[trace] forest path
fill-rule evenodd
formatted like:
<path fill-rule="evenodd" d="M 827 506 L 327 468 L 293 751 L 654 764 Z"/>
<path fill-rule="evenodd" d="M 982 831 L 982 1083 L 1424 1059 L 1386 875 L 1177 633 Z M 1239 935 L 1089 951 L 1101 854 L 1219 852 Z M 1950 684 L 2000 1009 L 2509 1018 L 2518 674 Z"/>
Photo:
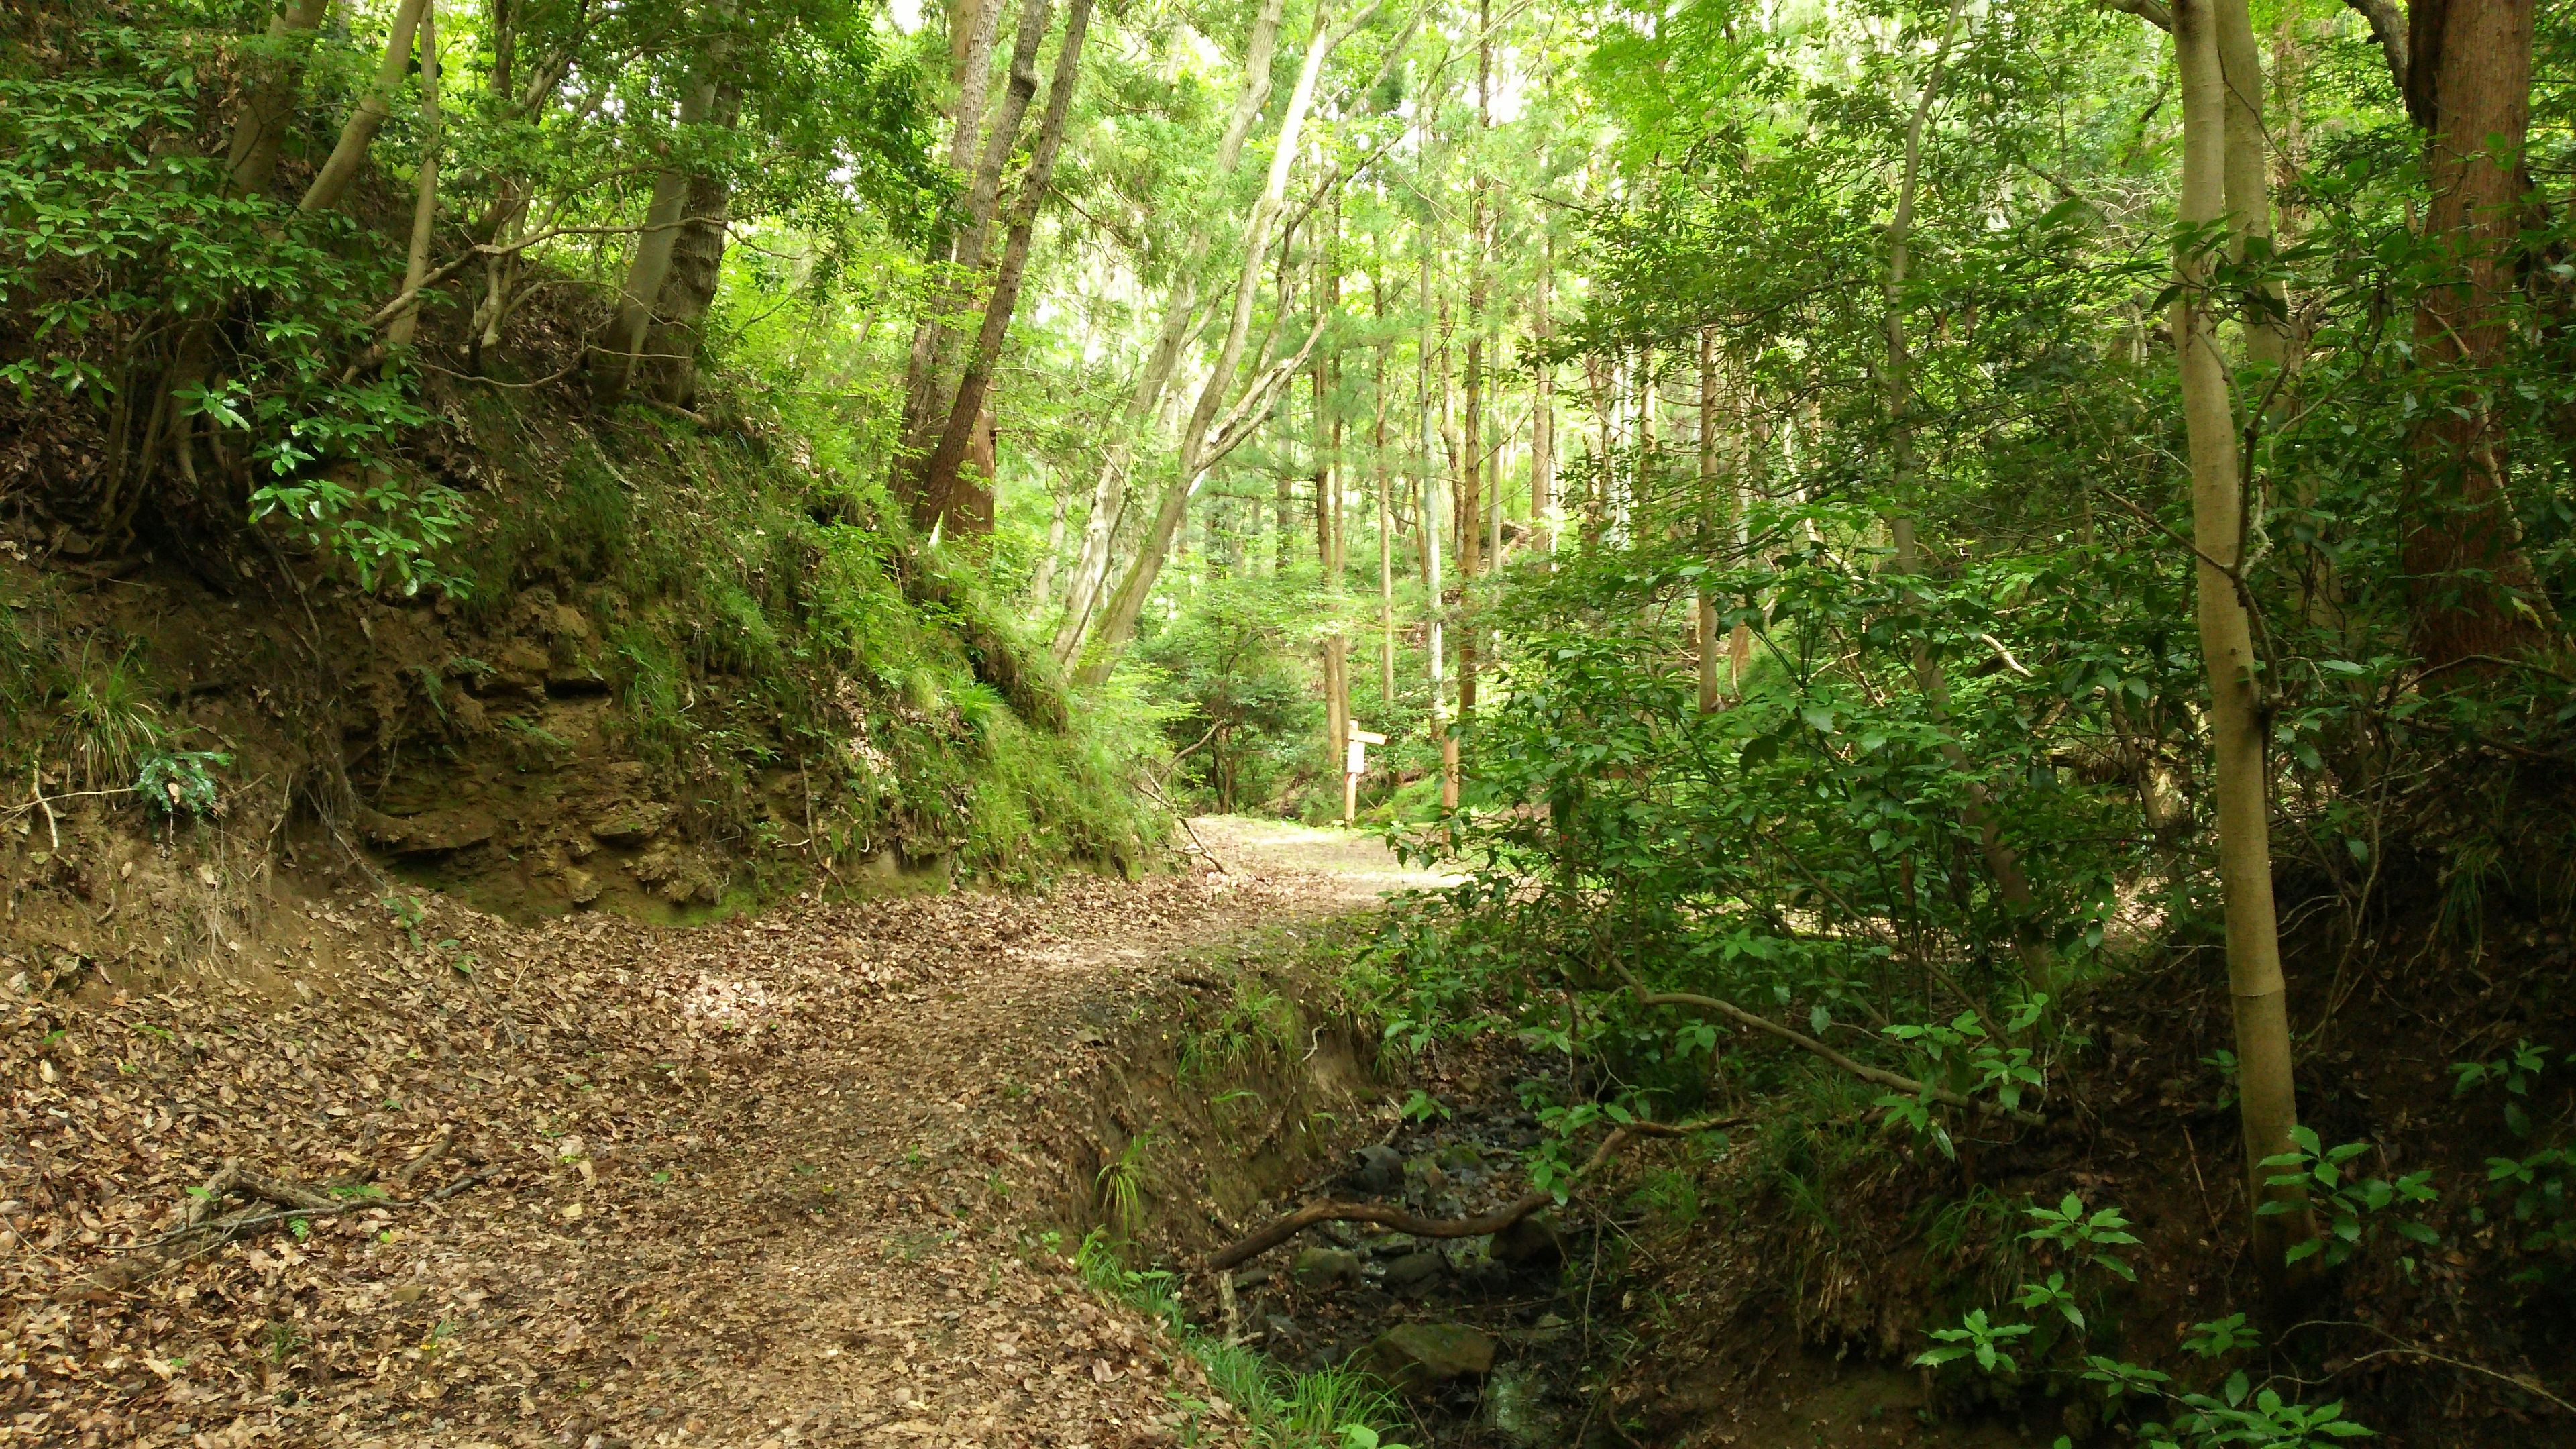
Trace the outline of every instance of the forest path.
<path fill-rule="evenodd" d="M 1383 889 L 1426 882 L 1362 836 L 1227 818 L 1194 823 L 1226 868 L 1127 882 L 1070 881 L 1044 895 L 929 894 L 853 905 L 794 904 L 756 919 L 668 932 L 601 915 L 527 928 L 441 905 L 423 932 L 444 939 L 375 959 L 360 952 L 329 994 L 261 1003 L 238 991 L 115 1001 L 67 1022 L 43 1085 L 0 1124 L 36 1143 L 37 1186 L 0 1183 L 17 1211 L 0 1338 L 0 1443 L 588 1446 L 840 1444 L 1113 1446 L 1175 1442 L 1173 1392 L 1206 1397 L 1195 1367 L 1032 1245 L 1059 1203 L 1107 1038 L 1096 1029 L 1177 986 L 1182 955 L 1253 929 L 1370 906 Z M 452 1142 L 422 1184 L 463 1183 L 453 1196 L 317 1220 L 177 1264 L 121 1293 L 83 1290 L 111 1245 L 156 1237 L 177 1221 L 184 1187 L 237 1156 L 248 1167 L 313 1182 L 356 1163 L 381 1180 L 428 1144 Z M 12 1080 L 38 1085 L 30 1053 L 0 1059 Z M 138 1029 L 180 1046 L 137 1062 Z"/>

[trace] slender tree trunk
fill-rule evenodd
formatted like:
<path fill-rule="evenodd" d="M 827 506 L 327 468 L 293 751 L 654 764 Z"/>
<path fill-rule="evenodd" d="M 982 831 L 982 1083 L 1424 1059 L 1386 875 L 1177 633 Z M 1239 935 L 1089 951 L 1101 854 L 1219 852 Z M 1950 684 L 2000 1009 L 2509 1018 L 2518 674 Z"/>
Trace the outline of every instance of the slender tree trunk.
<path fill-rule="evenodd" d="M 349 192 L 373 139 L 391 112 L 392 93 L 399 87 L 412 55 L 414 38 L 429 0 L 403 0 L 394 16 L 391 30 L 375 76 L 346 121 L 335 147 L 298 202 L 298 212 L 318 213 L 336 206 Z"/>
<path fill-rule="evenodd" d="M 1396 696 L 1396 647 L 1394 614 L 1393 521 L 1386 453 L 1386 358 L 1384 289 L 1372 263 L 1371 283 L 1374 316 L 1380 341 L 1375 354 L 1372 433 L 1376 494 L 1380 634 L 1379 653 L 1382 708 L 1391 710 Z"/>
<path fill-rule="evenodd" d="M 261 56 L 247 79 L 228 149 L 227 164 L 231 192 L 239 196 L 261 196 L 270 189 L 285 134 L 291 126 L 295 100 L 310 47 L 330 0 L 290 0 L 272 18 L 265 34 L 269 51 Z"/>
<path fill-rule="evenodd" d="M 2418 0 L 2410 9 L 2408 108 L 2426 132 L 2425 171 L 2431 193 L 2424 234 L 2441 249 L 2448 276 L 2418 299 L 2414 357 L 2439 403 L 2425 410 L 2413 429 L 2402 498 L 2400 562 L 2407 581 L 2412 647 L 2449 688 L 2497 668 L 2482 659 L 2510 659 L 2548 648 L 2560 637 L 2555 612 L 2524 552 L 2508 493 L 2507 427 L 2491 398 L 2510 339 L 2500 302 L 2511 286 L 2527 181 L 2521 165 L 2529 128 L 2535 17 L 2533 0 Z"/>
<path fill-rule="evenodd" d="M 1322 643 L 1322 667 L 1327 733 L 1327 774 L 1340 775 L 1349 738 L 1348 639 L 1341 622 L 1345 572 L 1340 534 L 1341 422 L 1334 414 L 1332 353 L 1319 349 L 1312 366 L 1315 459 L 1314 481 L 1319 578 L 1330 615 Z M 1335 205 L 1330 230 L 1320 230 L 1314 248 L 1316 306 L 1319 325 L 1329 326 L 1340 302 L 1337 248 L 1341 212 Z"/>
<path fill-rule="evenodd" d="M 1143 425 L 1159 409 L 1163 392 L 1196 323 L 1199 300 L 1197 273 L 1209 247 L 1209 234 L 1202 229 L 1193 236 L 1156 345 L 1129 416 L 1133 425 L 1112 443 L 1095 496 L 1094 511 L 1086 530 L 1085 572 L 1077 581 L 1066 619 L 1052 644 L 1058 663 L 1069 667 L 1081 654 L 1107 601 L 1101 591 L 1111 574 L 1117 525 L 1126 515 L 1126 472 Z M 1285 0 L 1263 0 L 1248 40 L 1242 89 L 1213 161 L 1213 174 L 1221 179 L 1234 175 L 1251 130 L 1270 96 L 1273 58 Z M 1114 495 L 1116 502 L 1104 526 L 1100 504 Z M 1091 550 L 1094 530 L 1098 531 L 1097 554 Z"/>
<path fill-rule="evenodd" d="M 1109 569 L 1117 524 L 1125 501 L 1127 476 L 1138 438 L 1156 415 L 1197 316 L 1197 283 L 1186 275 L 1177 283 L 1160 331 L 1116 435 L 1108 439 L 1068 592 L 1066 615 L 1049 647 L 1059 666 L 1069 663 L 1079 651 Z"/>
<path fill-rule="evenodd" d="M 438 46 L 434 5 L 424 8 L 417 30 L 418 61 L 421 81 L 422 152 L 417 174 L 415 204 L 407 251 L 404 289 L 413 299 L 388 325 L 387 349 L 407 349 L 415 339 L 421 300 L 419 294 L 428 272 L 438 190 L 441 131 Z"/>
<path fill-rule="evenodd" d="M 668 276 L 695 176 L 676 156 L 659 172 L 621 290 L 618 312 L 600 354 L 593 356 L 595 401 L 606 407 L 623 399 L 648 340 L 655 307 Z M 730 48 L 728 38 L 721 35 L 709 43 L 677 111 L 677 130 L 682 134 L 713 119 Z M 729 1 L 709 8 L 709 16 L 730 21 L 733 7 Z"/>
<path fill-rule="evenodd" d="M 1698 473 L 1701 492 L 1703 566 L 1711 562 L 1708 514 L 1712 513 L 1719 484 L 1717 446 L 1718 389 L 1715 328 L 1702 327 L 1699 337 Z M 1722 702 L 1717 631 L 1717 608 L 1706 574 L 1702 574 L 1695 590 L 1695 644 L 1697 668 L 1697 707 L 1702 714 L 1716 711 Z"/>
<path fill-rule="evenodd" d="M 1243 242 L 1245 252 L 1228 330 L 1213 369 L 1182 431 L 1176 476 L 1166 490 L 1137 555 L 1108 604 L 1080 679 L 1091 686 L 1105 681 L 1115 665 L 1183 520 L 1202 464 L 1202 455 L 1242 356 L 1261 279 L 1270 228 L 1280 211 L 1302 130 L 1324 64 L 1340 41 L 1374 14 L 1382 0 L 1372 0 L 1368 6 L 1338 26 L 1318 22 L 1282 121 L 1264 190 L 1247 220 Z"/>
<path fill-rule="evenodd" d="M 991 528 L 993 512 L 989 471 L 981 482 L 968 481 L 961 472 L 967 449 L 983 412 L 990 384 L 1025 275 L 1032 246 L 1036 213 L 1049 189 L 1079 73 L 1079 63 L 1094 0 L 1074 0 L 1067 12 L 1067 28 L 1049 84 L 1048 102 L 1010 223 L 1004 255 L 985 309 L 982 325 L 937 448 L 928 463 L 923 490 L 926 518 L 916 519 L 926 529 L 938 525 Z M 1043 0 L 1023 0 L 1034 8 Z"/>
<path fill-rule="evenodd" d="M 1544 240 L 1532 322 L 1533 343 L 1538 353 L 1533 390 L 1532 441 L 1530 473 L 1530 512 L 1536 534 L 1535 549 L 1543 556 L 1555 552 L 1555 464 L 1554 367 L 1544 354 L 1552 338 L 1552 237 Z"/>
<path fill-rule="evenodd" d="M 908 501 L 916 526 L 929 533 L 944 522 L 955 528 L 938 498 L 955 487 L 954 476 L 935 477 L 935 456 L 961 396 L 960 316 L 986 282 L 982 275 L 996 226 L 1002 175 L 1038 86 L 1036 60 L 1052 15 L 1051 0 L 1021 0 L 1020 22 L 1006 70 L 1006 85 L 986 125 L 982 153 L 970 174 L 962 224 L 953 238 L 946 266 L 939 268 L 933 301 L 917 327 L 914 351 L 909 361 L 903 440 L 895 461 L 895 490 Z"/>
<path fill-rule="evenodd" d="M 1441 808 L 1454 811 L 1459 801 L 1459 761 L 1457 741 L 1451 728 L 1445 676 L 1445 596 L 1440 539 L 1444 502 L 1439 496 L 1440 478 L 1432 370 L 1434 352 L 1433 267 L 1434 235 L 1421 236 L 1421 292 L 1424 332 L 1418 351 L 1418 395 L 1421 450 L 1425 463 L 1421 476 L 1419 520 L 1422 542 L 1428 684 L 1431 701 L 1430 731 L 1441 752 Z"/>
<path fill-rule="evenodd" d="M 2234 573 L 2243 555 L 2243 502 L 2235 411 L 2215 327 L 2219 305 L 2209 293 L 2210 264 L 2206 252 L 2178 253 L 2173 317 L 2191 462 L 2198 627 L 2211 687 L 2210 726 L 2229 970 L 2239 1070 L 2238 1087 L 2248 1201 L 2266 1207 L 2250 1219 L 2256 1269 L 2271 1304 L 2284 1304 L 2291 1281 L 2285 1253 L 2310 1235 L 2303 1195 L 2268 1185 L 2263 1159 L 2292 1151 L 2296 1109 L 2268 838 L 2269 781 L 2257 691 L 2259 676 L 2249 619 Z M 2174 7 L 2175 47 L 2183 101 L 2185 143 L 2179 217 L 2184 227 L 2205 226 L 2225 218 L 2225 101 L 2216 9 L 2245 0 L 2178 0 Z"/>

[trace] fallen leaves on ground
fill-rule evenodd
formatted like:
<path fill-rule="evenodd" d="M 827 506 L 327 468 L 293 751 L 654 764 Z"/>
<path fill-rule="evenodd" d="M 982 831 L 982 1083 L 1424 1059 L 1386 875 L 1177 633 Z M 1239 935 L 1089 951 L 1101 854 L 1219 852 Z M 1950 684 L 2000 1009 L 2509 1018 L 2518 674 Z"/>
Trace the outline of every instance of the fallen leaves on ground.
<path fill-rule="evenodd" d="M 1063 1204 L 1084 1081 L 1101 1066 L 1101 1003 L 1151 992 L 1170 950 L 1276 917 L 1352 905 L 1348 883 L 1236 863 L 1236 873 L 1068 883 L 1044 895 L 946 895 L 822 905 L 681 933 L 593 915 L 522 929 L 447 902 L 407 936 L 362 930 L 363 897 L 310 908 L 382 943 L 335 987 L 280 1006 L 223 982 L 79 1004 L 0 987 L 0 1300 L 0 1443 L 129 1445 L 373 1444 L 642 1446 L 695 1444 L 1138 1445 L 1176 1442 L 1188 1401 L 1214 1397 L 1151 1323 L 1088 1294 L 1040 1233 Z M 197 1191 L 225 1164 L 333 1194 L 342 1211 L 267 1221 L 230 1245 L 191 1239 L 137 1254 L 185 1226 Z"/>

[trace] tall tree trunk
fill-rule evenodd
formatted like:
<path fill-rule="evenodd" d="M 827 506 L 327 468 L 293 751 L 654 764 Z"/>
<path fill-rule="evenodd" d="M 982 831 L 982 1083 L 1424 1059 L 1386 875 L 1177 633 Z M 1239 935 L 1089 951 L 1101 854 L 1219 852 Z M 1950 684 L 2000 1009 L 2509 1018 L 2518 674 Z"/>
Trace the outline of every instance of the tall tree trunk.
<path fill-rule="evenodd" d="M 1322 678 L 1326 718 L 1327 772 L 1339 774 L 1349 736 L 1348 640 L 1341 623 L 1344 570 L 1340 532 L 1341 422 L 1333 413 L 1332 353 L 1319 349 L 1312 366 L 1315 440 L 1314 478 L 1319 579 L 1330 615 L 1322 643 Z M 1319 326 L 1329 326 L 1340 301 L 1337 248 L 1341 209 L 1335 205 L 1330 229 L 1319 232 L 1314 248 L 1316 306 Z"/>
<path fill-rule="evenodd" d="M 1242 356 L 1261 279 L 1270 228 L 1279 213 L 1305 121 L 1325 62 L 1341 41 L 1373 15 L 1384 0 L 1375 0 L 1348 21 L 1329 26 L 1320 14 L 1300 73 L 1283 116 L 1265 187 L 1246 222 L 1243 257 L 1228 329 L 1214 366 L 1181 433 L 1176 476 L 1166 490 L 1137 555 L 1108 604 L 1080 679 L 1091 686 L 1105 682 L 1126 642 L 1183 520 L 1201 468 L 1203 453 Z"/>
<path fill-rule="evenodd" d="M 1532 321 L 1533 346 L 1538 356 L 1534 373 L 1530 483 L 1530 512 L 1535 534 L 1535 547 L 1542 556 L 1554 553 L 1555 465 L 1554 367 L 1545 352 L 1552 339 L 1552 237 L 1543 241 Z"/>
<path fill-rule="evenodd" d="M 1419 522 L 1421 537 L 1428 681 L 1431 704 L 1430 730 L 1441 758 L 1441 803 L 1444 810 L 1456 809 L 1459 799 L 1459 758 L 1446 689 L 1445 593 L 1440 538 L 1444 510 L 1441 500 L 1432 365 L 1434 355 L 1433 260 L 1437 235 L 1427 231 L 1421 238 L 1421 302 L 1424 332 L 1418 347 L 1417 388 L 1421 453 L 1425 463 L 1420 476 Z"/>
<path fill-rule="evenodd" d="M 969 218 L 965 227 L 944 227 L 934 233 L 927 259 L 933 266 L 924 314 L 917 319 L 909 348 L 899 444 L 889 482 L 898 498 L 913 503 L 920 481 L 919 462 L 945 418 L 937 399 L 946 394 L 939 361 L 955 321 L 952 314 L 964 305 L 951 274 L 940 265 L 952 261 L 963 233 L 973 225 Z M 949 168 L 967 179 L 970 194 L 979 171 L 977 139 L 984 127 L 993 46 L 1005 0 L 960 0 L 948 7 L 953 96 L 950 108 L 951 134 L 945 151 Z"/>
<path fill-rule="evenodd" d="M 1049 648 L 1059 667 L 1072 662 L 1086 634 L 1111 563 L 1117 525 L 1125 504 L 1127 476 L 1139 437 L 1155 417 L 1197 317 L 1197 282 L 1185 274 L 1177 283 L 1158 336 L 1124 414 L 1123 425 L 1107 442 L 1068 591 L 1065 617 Z"/>
<path fill-rule="evenodd" d="M 1700 486 L 1701 540 L 1702 566 L 1711 562 L 1710 516 L 1714 511 L 1718 486 L 1717 421 L 1719 410 L 1715 327 L 1702 327 L 1699 337 L 1698 475 Z M 1715 712 L 1722 703 L 1716 601 L 1704 572 L 1695 589 L 1695 645 L 1697 668 L 1697 707 L 1701 713 Z"/>
<path fill-rule="evenodd" d="M 693 177 L 688 193 L 683 221 L 675 238 L 669 271 L 656 304 L 642 362 L 651 396 L 678 408 L 695 408 L 698 394 L 697 362 L 703 345 L 703 323 L 721 284 L 722 265 L 729 234 L 730 187 L 726 177 L 711 173 Z M 738 88 L 729 84 L 720 90 L 712 122 L 732 126 L 741 97 Z"/>
<path fill-rule="evenodd" d="M 659 172 L 621 289 L 618 313 L 600 350 L 592 356 L 594 398 L 603 407 L 622 401 L 648 340 L 655 306 L 666 283 L 696 177 L 676 156 Z M 709 42 L 676 112 L 678 133 L 713 121 L 730 50 L 729 36 L 720 35 Z M 733 11 L 731 0 L 723 0 L 706 11 L 711 18 L 729 22 Z M 677 147 L 683 137 L 675 134 L 672 144 Z"/>
<path fill-rule="evenodd" d="M 1053 13 L 1050 0 L 1022 0 L 1014 47 L 1007 64 L 1005 85 L 986 126 L 981 154 L 970 175 L 962 222 L 952 240 L 947 265 L 939 269 L 932 303 L 918 325 L 908 375 L 903 439 L 895 460 L 895 491 L 908 501 L 916 525 L 927 533 L 943 521 L 953 525 L 936 497 L 955 488 L 955 476 L 934 477 L 936 454 L 963 388 L 959 318 L 986 282 L 983 273 L 997 221 L 1001 180 L 1039 83 L 1035 64 Z"/>
<path fill-rule="evenodd" d="M 238 196 L 262 196 L 270 189 L 285 134 L 291 128 L 295 101 L 307 55 L 330 0 L 290 0 L 272 18 L 266 32 L 266 48 L 247 78 L 228 149 L 227 164 L 230 190 Z"/>
<path fill-rule="evenodd" d="M 351 189 L 373 139 L 390 113 L 392 93 L 400 84 L 412 56 L 414 38 L 429 0 L 404 0 L 396 11 L 386 46 L 374 77 L 349 116 L 333 150 L 298 202 L 298 212 L 318 213 L 335 207 Z"/>
<path fill-rule="evenodd" d="M 1179 283 L 1168 306 L 1153 358 L 1163 359 L 1160 376 L 1154 376 L 1154 362 L 1149 358 L 1152 401 L 1131 403 L 1130 416 L 1138 424 L 1113 442 L 1095 498 L 1095 513 L 1086 533 L 1086 558 L 1091 558 L 1089 528 L 1099 526 L 1098 501 L 1114 488 L 1121 500 L 1101 541 L 1087 584 L 1077 580 L 1077 599 L 1052 645 L 1059 664 L 1070 666 L 1079 658 L 1108 602 L 1101 590 L 1110 577 L 1116 524 L 1125 515 L 1125 475 L 1143 422 L 1159 408 L 1162 393 L 1195 326 L 1200 299 L 1197 274 L 1211 244 L 1207 229 L 1198 229 L 1189 241 Z M 1286 0 L 1263 0 L 1247 41 L 1243 86 L 1213 159 L 1212 172 L 1219 181 L 1234 175 L 1251 131 L 1271 94 L 1273 61 Z M 1139 398 L 1147 391 L 1140 380 Z"/>
<path fill-rule="evenodd" d="M 438 187 L 441 132 L 438 47 L 434 5 L 424 9 L 417 31 L 418 60 L 421 82 L 422 152 L 416 179 L 415 205 L 407 248 L 404 290 L 412 299 L 389 325 L 386 345 L 390 351 L 409 347 L 415 339 L 421 300 L 419 294 L 428 274 Z"/>
<path fill-rule="evenodd" d="M 2177 348 L 2191 466 L 2198 626 L 2211 689 L 2210 728 L 2229 972 L 2239 1070 L 2238 1089 L 2248 1201 L 2261 1207 L 2250 1219 L 2256 1270 L 2271 1304 L 2282 1305 L 2291 1282 L 2286 1251 L 2310 1235 L 2303 1194 L 2269 1185 L 2263 1159 L 2292 1152 L 2296 1109 L 2268 836 L 2269 780 L 2257 690 L 2259 663 L 2235 572 L 2243 556 L 2244 512 L 2235 410 L 2216 330 L 2219 305 L 2209 292 L 2210 260 L 2202 250 L 2177 254 L 2172 329 Z M 2224 74 L 2220 62 L 2218 8 L 2245 0 L 2178 0 L 2174 7 L 2175 48 L 2183 102 L 2185 140 L 2179 218 L 2184 227 L 2203 227 L 2226 218 Z"/>
<path fill-rule="evenodd" d="M 2554 612 L 2524 552 L 2509 498 L 2506 425 L 2488 396 L 2499 384 L 2490 371 L 2503 361 L 2510 336 L 2498 303 L 2510 285 L 2526 182 L 2521 163 L 2529 128 L 2535 8 L 2531 0 L 2418 0 L 2411 8 L 2407 105 L 2426 134 L 2425 171 L 2431 194 L 2424 235 L 2439 247 L 2449 276 L 2418 299 L 2414 356 L 2440 402 L 2424 411 L 2412 434 L 2401 507 L 2401 565 L 2407 579 L 2411 643 L 2428 670 L 2448 670 L 2447 684 L 2495 668 L 2481 659 L 2509 659 L 2546 648 L 2559 636 Z"/>
<path fill-rule="evenodd" d="M 1036 214 L 1049 188 L 1069 113 L 1093 0 L 1074 0 L 1068 10 L 1066 30 L 1049 84 L 1048 102 L 1012 214 L 1002 262 L 986 305 L 982 325 L 938 445 L 929 462 L 922 491 L 927 518 L 916 518 L 926 528 L 945 523 L 953 531 L 960 523 L 989 530 L 993 516 L 989 467 L 980 483 L 966 479 L 961 469 L 988 394 L 989 386 L 1025 275 L 1032 246 Z M 1043 0 L 1024 0 L 1032 8 Z"/>
<path fill-rule="evenodd" d="M 1396 648 L 1394 614 L 1393 517 L 1386 453 L 1386 380 L 1385 300 L 1383 287 L 1372 263 L 1371 283 L 1374 316 L 1380 341 L 1376 350 L 1373 395 L 1373 454 L 1376 488 L 1376 519 L 1380 624 L 1379 662 L 1382 707 L 1392 710 L 1396 694 Z"/>

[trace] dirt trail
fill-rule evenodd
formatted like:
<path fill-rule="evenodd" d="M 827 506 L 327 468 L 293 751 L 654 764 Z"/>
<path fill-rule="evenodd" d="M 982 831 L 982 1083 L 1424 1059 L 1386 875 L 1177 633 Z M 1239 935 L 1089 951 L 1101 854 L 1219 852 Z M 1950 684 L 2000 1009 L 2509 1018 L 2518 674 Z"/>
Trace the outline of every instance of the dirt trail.
<path fill-rule="evenodd" d="M 1172 1442 L 1173 1392 L 1206 1395 L 1144 1322 L 1099 1304 L 1034 1238 L 1068 1185 L 1067 1150 L 1110 1041 L 1100 1029 L 1173 985 L 1175 954 L 1263 924 L 1350 910 L 1412 877 L 1367 838 L 1236 820 L 1200 820 L 1196 834 L 1228 869 L 1126 883 L 1078 881 L 1045 896 L 940 895 L 839 906 L 797 904 L 760 919 L 676 933 L 593 915 L 523 929 L 440 903 L 411 940 L 348 952 L 353 963 L 329 989 L 260 996 L 247 986 L 68 1004 L 0 988 L 0 1296 L 0 1443 L 152 1445 L 1122 1445 Z M 436 1153 L 385 1201 L 290 1225 L 144 1273 L 156 1259 L 118 1250 L 181 1226 L 190 1188 L 229 1159 L 280 1178 L 387 1182 L 423 1152 Z M 373 903 L 356 896 L 308 912 L 362 940 Z"/>

